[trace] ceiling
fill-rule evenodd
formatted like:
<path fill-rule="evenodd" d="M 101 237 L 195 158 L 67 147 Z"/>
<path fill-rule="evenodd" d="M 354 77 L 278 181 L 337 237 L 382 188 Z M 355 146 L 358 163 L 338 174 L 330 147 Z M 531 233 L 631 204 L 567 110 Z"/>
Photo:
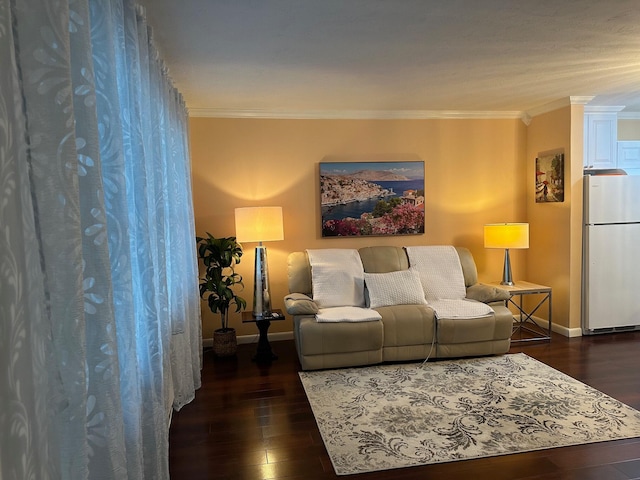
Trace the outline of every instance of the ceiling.
<path fill-rule="evenodd" d="M 346 115 L 417 116 L 431 112 L 487 112 L 509 114 L 530 113 L 572 97 L 594 97 L 589 105 L 625 105 L 627 111 L 640 112 L 640 4 L 635 0 L 168 0 L 142 0 L 157 45 L 175 83 L 184 96 L 192 115 L 245 116 Z"/>

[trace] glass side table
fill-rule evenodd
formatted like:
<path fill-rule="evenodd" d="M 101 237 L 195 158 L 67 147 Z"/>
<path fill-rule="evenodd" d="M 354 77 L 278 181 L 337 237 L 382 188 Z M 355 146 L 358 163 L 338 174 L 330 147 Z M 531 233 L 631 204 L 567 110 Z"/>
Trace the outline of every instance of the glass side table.
<path fill-rule="evenodd" d="M 488 285 L 506 290 L 510 293 L 511 297 L 505 301 L 505 307 L 513 306 L 517 311 L 514 317 L 514 325 L 511 339 L 512 343 L 516 343 L 542 340 L 547 341 L 551 341 L 552 317 L 552 291 L 551 287 L 546 286 L 524 281 L 516 281 L 513 286 L 505 285 L 498 283 L 485 283 Z M 535 319 L 534 315 L 545 303 L 548 310 L 548 322 L 541 324 L 540 319 Z M 534 296 L 536 303 L 535 307 L 531 308 L 527 308 L 523 302 L 523 296 Z"/>
<path fill-rule="evenodd" d="M 256 355 L 252 359 L 257 363 L 269 363 L 278 358 L 272 351 L 268 338 L 268 331 L 271 321 L 278 320 L 284 320 L 285 317 L 281 310 L 274 309 L 270 317 L 258 318 L 254 316 L 252 311 L 242 311 L 242 323 L 256 323 L 259 331 L 259 337 Z"/>

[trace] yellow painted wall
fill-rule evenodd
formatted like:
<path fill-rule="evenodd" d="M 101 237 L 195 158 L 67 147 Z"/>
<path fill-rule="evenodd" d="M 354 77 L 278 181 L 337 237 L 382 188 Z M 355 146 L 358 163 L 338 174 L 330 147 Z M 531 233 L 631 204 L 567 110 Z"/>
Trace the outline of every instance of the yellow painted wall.
<path fill-rule="evenodd" d="M 286 259 L 289 252 L 313 248 L 357 248 L 372 244 L 413 245 L 451 244 L 468 247 L 475 256 L 481 281 L 498 281 L 502 276 L 503 251 L 483 249 L 482 228 L 485 223 L 525 221 L 531 193 L 528 188 L 531 179 L 530 154 L 526 147 L 527 127 L 518 119 L 359 120 L 286 120 L 190 118 L 194 207 L 197 233 L 209 232 L 215 236 L 231 236 L 235 234 L 234 207 L 276 204 L 283 207 L 285 241 L 267 243 L 273 308 L 283 308 L 283 297 L 287 292 Z M 320 161 L 421 160 L 425 161 L 426 234 L 417 236 L 346 238 L 321 238 L 318 170 Z M 238 270 L 245 278 L 244 296 L 251 305 L 253 282 L 254 244 L 248 244 Z M 514 278 L 527 278 L 526 251 L 512 251 Z M 210 338 L 220 320 L 203 308 L 203 338 Z M 239 313 L 231 316 L 231 325 L 242 335 L 256 334 L 255 325 L 241 323 Z M 291 321 L 273 322 L 269 332 L 292 331 Z M 538 280 L 566 281 L 559 271 L 550 276 L 537 273 Z M 560 217 L 567 217 L 562 205 L 549 208 Z M 548 243 L 543 234 L 534 230 L 534 234 Z"/>
<path fill-rule="evenodd" d="M 580 295 L 582 224 L 582 169 L 583 147 L 583 121 L 584 107 L 579 104 L 563 108 L 535 117 L 528 128 L 527 146 L 527 217 L 530 224 L 530 248 L 527 253 L 527 273 L 530 281 L 553 287 L 553 322 L 564 327 L 578 329 L 580 325 Z M 535 159 L 539 154 L 563 148 L 565 157 L 565 193 L 564 202 L 544 203 L 536 203 L 534 194 L 535 186 Z"/>

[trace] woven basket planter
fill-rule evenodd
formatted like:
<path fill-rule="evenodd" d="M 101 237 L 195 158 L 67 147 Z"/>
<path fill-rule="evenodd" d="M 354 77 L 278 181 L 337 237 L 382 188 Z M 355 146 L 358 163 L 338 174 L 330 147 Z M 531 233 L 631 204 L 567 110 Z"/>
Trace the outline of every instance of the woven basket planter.
<path fill-rule="evenodd" d="M 213 350 L 215 355 L 219 357 L 225 357 L 234 356 L 237 351 L 237 345 L 236 330 L 232 328 L 227 329 L 219 329 L 214 331 L 213 338 Z"/>

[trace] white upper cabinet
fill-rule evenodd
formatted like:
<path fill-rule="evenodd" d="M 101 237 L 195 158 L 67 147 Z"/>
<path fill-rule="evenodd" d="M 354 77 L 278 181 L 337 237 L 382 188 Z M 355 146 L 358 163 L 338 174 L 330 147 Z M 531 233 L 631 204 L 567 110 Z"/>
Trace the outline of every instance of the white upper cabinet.
<path fill-rule="evenodd" d="M 590 107 L 586 106 L 584 118 L 584 167 L 588 169 L 600 169 L 617 168 L 617 155 L 618 151 L 617 140 L 617 113 L 625 107 Z"/>
<path fill-rule="evenodd" d="M 640 141 L 617 141 L 617 167 L 625 170 L 629 175 L 640 175 Z"/>

